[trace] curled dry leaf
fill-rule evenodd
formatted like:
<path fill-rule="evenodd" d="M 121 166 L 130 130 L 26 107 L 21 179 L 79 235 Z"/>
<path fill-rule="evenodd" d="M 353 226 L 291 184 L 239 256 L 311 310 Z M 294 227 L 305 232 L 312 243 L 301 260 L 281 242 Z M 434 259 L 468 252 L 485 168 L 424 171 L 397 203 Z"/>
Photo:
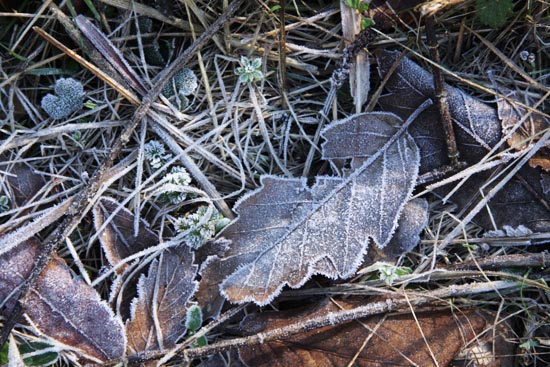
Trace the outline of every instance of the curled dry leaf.
<path fill-rule="evenodd" d="M 333 279 L 350 277 L 361 263 L 371 240 L 380 247 L 387 245 L 396 229 L 399 217 L 413 190 L 418 172 L 419 152 L 411 136 L 407 133 L 395 135 L 403 121 L 393 114 L 381 113 L 365 113 L 332 124 L 323 132 L 328 142 L 323 145 L 324 159 L 336 158 L 336 147 L 350 146 L 370 153 L 370 157 L 358 168 L 346 178 L 330 177 L 317 177 L 315 185 L 309 188 L 304 179 L 289 179 L 270 176 L 264 176 L 261 181 L 262 187 L 239 200 L 234 209 L 240 216 L 220 234 L 233 242 L 231 247 L 222 260 L 214 263 L 218 270 L 209 272 L 219 280 L 227 276 L 220 287 L 222 293 L 229 301 L 239 303 L 252 301 L 260 305 L 268 304 L 287 285 L 296 288 L 302 285 L 314 274 L 321 274 Z"/>
<path fill-rule="evenodd" d="M 194 294 L 197 288 L 197 283 L 194 279 L 197 273 L 197 266 L 193 265 L 194 257 L 193 252 L 185 245 L 163 251 L 150 266 L 147 276 L 142 275 L 138 284 L 138 298 L 134 299 L 131 312 L 131 319 L 126 322 L 126 332 L 128 339 L 128 353 L 135 353 L 172 348 L 180 338 L 184 336 L 186 332 L 185 322 L 187 310 L 191 304 L 189 300 Z"/>
<path fill-rule="evenodd" d="M 113 199 L 108 197 L 102 197 L 93 209 L 94 221 L 94 226 L 99 235 L 99 239 L 107 259 L 112 266 L 116 265 L 123 259 L 129 256 L 154 245 L 158 244 L 159 238 L 155 233 L 148 229 L 145 222 L 141 220 L 137 236 L 134 236 L 134 215 L 124 207 L 120 208 L 120 203 Z M 118 268 L 117 273 L 121 273 L 128 267 L 128 263 Z M 116 212 L 114 216 L 105 226 L 105 223 L 111 215 Z"/>
<path fill-rule="evenodd" d="M 370 317 L 340 325 L 327 327 L 307 332 L 285 339 L 270 342 L 251 347 L 240 347 L 239 353 L 242 360 L 247 366 L 264 367 L 302 366 L 331 367 L 352 365 L 359 367 L 400 366 L 416 365 L 421 366 L 447 366 L 461 348 L 479 334 L 492 320 L 486 315 L 481 315 L 469 309 L 458 313 L 449 311 L 429 312 L 418 312 L 414 315 L 410 314 L 395 315 L 386 317 L 380 316 Z M 342 308 L 350 309 L 358 305 L 364 305 L 364 299 L 355 301 L 337 301 L 338 306 L 332 302 L 326 301 L 304 310 L 256 313 L 248 315 L 240 325 L 247 334 L 254 334 L 301 322 L 310 318 L 327 315 Z"/>

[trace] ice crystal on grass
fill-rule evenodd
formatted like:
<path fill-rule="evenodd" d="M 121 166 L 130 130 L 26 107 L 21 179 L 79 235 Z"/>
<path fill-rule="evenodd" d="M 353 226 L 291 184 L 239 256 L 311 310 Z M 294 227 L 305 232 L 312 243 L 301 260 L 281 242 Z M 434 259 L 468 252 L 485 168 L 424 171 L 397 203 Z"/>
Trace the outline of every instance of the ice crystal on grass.
<path fill-rule="evenodd" d="M 187 245 L 193 248 L 199 248 L 229 223 L 229 219 L 226 218 L 216 210 L 210 211 L 211 214 L 208 218 L 209 212 L 208 207 L 200 207 L 196 212 L 177 219 L 174 224 L 175 228 L 178 232 L 185 233 L 185 237 L 184 238 Z"/>
<path fill-rule="evenodd" d="M 174 166 L 171 171 L 163 179 L 164 183 L 156 192 L 160 199 L 171 204 L 175 205 L 179 204 L 187 198 L 187 188 L 191 182 L 191 177 L 184 167 L 178 166 Z"/>
<path fill-rule="evenodd" d="M 153 169 L 159 169 L 167 161 L 172 158 L 172 155 L 166 152 L 164 145 L 160 142 L 156 140 L 152 140 L 144 145 L 144 153 L 145 157 Z"/>
<path fill-rule="evenodd" d="M 54 89 L 56 95 L 48 94 L 42 98 L 41 107 L 47 112 L 49 116 L 55 119 L 61 119 L 82 108 L 83 104 L 83 99 L 84 95 L 82 83 L 71 78 L 62 78 L 57 80 Z"/>

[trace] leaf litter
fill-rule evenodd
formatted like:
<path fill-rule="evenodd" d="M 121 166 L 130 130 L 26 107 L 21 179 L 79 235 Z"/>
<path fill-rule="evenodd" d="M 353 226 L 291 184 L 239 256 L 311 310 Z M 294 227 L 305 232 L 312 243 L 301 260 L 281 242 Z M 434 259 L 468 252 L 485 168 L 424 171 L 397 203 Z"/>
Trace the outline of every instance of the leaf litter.
<path fill-rule="evenodd" d="M 121 316 L 126 320 L 126 331 L 131 340 L 125 352 L 119 335 L 106 337 L 105 340 L 117 339 L 111 350 L 91 337 L 91 331 L 83 341 L 77 337 L 61 342 L 67 348 L 67 356 L 75 352 L 87 360 L 102 361 L 138 351 L 153 352 L 173 347 L 185 334 L 186 309 L 199 309 L 193 304 L 193 293 L 196 291 L 196 266 L 193 257 L 201 264 L 201 289 L 204 283 L 211 293 L 216 293 L 211 304 L 197 294 L 197 302 L 203 307 L 212 307 L 209 316 L 217 316 L 221 307 L 213 302 L 220 298 L 218 284 L 231 301 L 242 302 L 247 299 L 264 305 L 278 294 L 285 283 L 296 288 L 309 279 L 313 273 L 335 278 L 347 278 L 355 273 L 366 252 L 379 246 L 388 257 L 403 257 L 403 254 L 415 247 L 428 220 L 428 204 L 424 198 L 410 199 L 418 173 L 426 173 L 447 163 L 445 141 L 437 122 L 438 117 L 433 108 L 427 108 L 405 133 L 394 135 L 402 120 L 408 120 L 411 114 L 425 100 L 434 98 L 431 75 L 405 57 L 399 76 L 402 80 L 390 77 L 387 87 L 389 92 L 379 100 L 388 112 L 372 114 L 377 116 L 393 116 L 395 124 L 363 126 L 361 119 L 368 115 L 357 115 L 345 120 L 355 122 L 353 133 L 338 131 L 338 127 L 348 126 L 340 120 L 323 131 L 326 141 L 322 148 L 325 166 L 334 168 L 339 176 L 317 176 L 313 186 L 308 186 L 305 179 L 284 179 L 273 175 L 264 176 L 262 186 L 239 201 L 236 209 L 240 216 L 225 233 L 234 242 L 227 249 L 224 240 L 213 241 L 212 248 L 200 248 L 196 256 L 186 247 L 166 250 L 150 264 L 152 256 L 137 264 L 139 268 L 133 274 L 143 273 L 139 282 L 139 296 L 134 301 L 133 314 L 129 320 L 122 315 L 104 314 L 108 308 L 102 303 L 98 306 L 99 294 L 79 279 L 73 277 L 67 265 L 56 258 L 48 265 L 47 272 L 62 280 L 62 292 L 67 292 L 59 295 L 42 283 L 43 289 L 34 290 L 28 298 L 33 301 L 32 294 L 43 297 L 34 301 L 46 310 L 49 306 L 51 312 L 43 312 L 41 316 L 46 320 L 34 324 L 46 339 L 59 331 L 55 326 L 64 330 L 67 326 L 60 322 L 53 326 L 49 313 L 61 313 L 75 323 L 83 323 L 82 329 L 87 332 L 97 321 L 82 311 L 81 315 L 73 315 L 62 306 L 61 298 L 73 295 L 71 292 L 79 292 L 88 297 L 88 302 L 108 321 L 102 326 L 120 334 Z M 223 91 L 230 86 L 226 75 L 217 74 L 218 79 L 210 86 L 202 59 L 198 61 L 202 74 L 197 99 L 193 103 L 201 103 L 187 111 L 190 115 L 177 114 L 176 128 L 188 132 L 194 137 L 186 141 L 189 151 L 197 149 L 193 154 L 202 152 L 210 144 L 206 142 L 207 133 L 202 141 L 202 131 L 195 126 L 207 126 L 210 129 L 209 119 L 204 112 L 206 100 L 212 117 L 225 116 L 220 126 L 214 121 L 216 137 L 240 148 L 236 157 L 231 150 L 219 150 L 224 157 L 236 158 L 235 173 L 243 161 L 250 176 L 241 180 L 243 182 L 229 182 L 224 175 L 214 176 L 213 169 L 207 165 L 201 166 L 217 186 L 241 189 L 255 180 L 260 174 L 271 172 L 270 157 L 261 150 L 264 142 L 255 145 L 254 131 L 258 126 L 252 117 L 249 117 L 248 101 L 240 99 L 239 86 L 235 90 L 229 108 L 224 103 L 214 104 L 219 95 L 215 95 L 217 88 Z M 520 173 L 523 181 L 516 180 L 503 188 L 501 197 L 498 196 L 486 207 L 493 211 L 489 215 L 481 215 L 475 219 L 487 229 L 503 228 L 497 235 L 517 233 L 529 236 L 532 230 L 542 229 L 548 211 L 542 200 L 550 193 L 549 175 L 523 168 Z M 500 139 L 500 121 L 493 108 L 456 88 L 447 85 L 462 157 L 468 164 L 475 164 Z M 99 199 L 103 205 L 96 216 L 102 218 L 97 221 L 95 229 L 111 237 L 101 244 L 111 267 L 119 264 L 121 259 L 164 240 L 118 204 L 122 199 Z M 15 249 L 4 246 L 0 261 L 17 261 L 22 263 L 12 268 L 18 271 L 0 273 L 9 289 L 0 287 L 0 296 L 5 305 L 13 304 L 17 292 L 13 292 L 28 275 L 31 265 L 29 259 L 34 259 L 41 244 L 33 235 L 41 235 L 47 228 L 55 225 L 56 220 L 70 202 L 67 201 L 49 212 L 30 227 L 23 227 L 17 235 L 24 233 L 26 239 Z M 67 175 L 65 178 L 63 170 L 81 165 L 88 171 L 89 163 L 80 159 L 96 147 L 80 140 L 77 161 L 72 161 L 73 153 L 71 144 L 66 144 L 65 136 L 58 137 L 62 148 L 54 147 L 60 159 L 54 155 L 46 157 L 50 168 L 47 173 L 63 182 L 64 188 L 70 187 L 71 182 L 79 184 L 83 181 L 77 176 Z M 276 125 L 279 123 L 275 117 L 273 127 L 273 151 L 283 151 L 292 146 L 292 153 L 283 152 L 285 166 L 301 155 L 300 138 L 310 141 L 306 133 L 296 138 L 294 127 L 305 128 L 301 125 L 309 116 L 302 116 L 302 110 L 291 111 L 294 114 L 280 137 Z M 381 18 L 393 18 L 387 27 L 392 27 L 397 23 L 416 27 L 415 19 L 402 17 L 418 1 L 373 2 L 372 10 L 379 6 L 384 15 Z M 479 198 L 476 191 L 487 182 L 489 175 L 476 174 L 469 183 L 449 197 L 456 202 L 459 214 Z M 290 51 L 287 60 L 293 71 L 308 70 L 323 73 L 327 66 L 326 59 L 322 61 L 324 68 L 316 64 L 316 54 L 301 46 L 300 52 L 305 52 L 306 58 Z M 30 121 L 43 131 L 52 125 L 45 123 L 26 98 L 27 89 L 18 89 L 30 73 L 16 80 L 10 77 L 15 93 L 24 105 Z M 270 83 L 260 83 L 254 87 L 263 98 L 260 98 L 264 104 L 255 113 L 272 117 L 273 111 L 278 113 L 277 98 L 272 99 Z M 270 37 L 271 29 L 249 44 L 247 36 L 231 46 L 238 52 L 255 56 L 265 46 L 263 36 Z M 304 24 L 316 23 L 316 29 L 332 36 L 333 30 L 323 28 L 333 20 L 329 18 L 336 12 L 330 10 L 322 17 L 314 14 L 313 19 L 297 18 L 305 21 Z M 272 74 L 269 69 L 278 57 L 264 48 L 262 63 L 267 78 Z M 95 102 L 102 101 L 108 93 L 93 91 L 94 82 L 88 80 L 85 87 Z M 109 195 L 125 197 L 128 182 L 121 181 L 118 189 L 111 185 Z M 368 93 L 368 84 L 357 85 L 352 90 L 362 89 L 356 97 L 356 105 L 360 105 Z M 320 75 L 297 75 L 303 79 L 301 86 L 308 89 Z M 164 210 L 146 202 L 143 205 L 155 215 L 159 210 L 161 214 L 153 220 L 166 219 Z M 541 131 L 537 126 L 523 126 L 521 141 L 531 137 L 528 133 Z M 127 231 L 131 223 L 139 224 L 140 236 L 133 239 Z M 235 60 L 223 60 L 221 70 L 230 70 Z M 116 105 L 117 115 L 124 119 L 126 108 L 122 105 Z M 289 95 L 289 109 L 296 108 L 294 90 Z M 32 141 L 34 125 L 25 126 L 26 121 L 20 122 L 25 129 L 30 128 L 28 142 Z M 169 271 L 182 276 L 163 283 Z M 236 116 L 231 128 L 224 130 L 228 123 L 226 120 L 231 114 Z M 205 13 L 196 5 L 193 10 L 202 20 Z M 18 155 L 25 159 L 30 158 L 27 146 Z M 90 140 L 96 143 L 100 141 L 111 141 L 106 135 Z M 393 176 L 397 172 L 396 166 L 404 167 L 403 176 Z M 124 25 L 112 32 L 117 36 L 125 32 Z M 339 108 L 346 104 L 345 97 L 333 104 Z M 101 221 L 118 211 L 108 225 Z M 446 188 L 433 192 L 445 196 L 450 193 Z M 10 121 L 11 127 L 16 126 L 15 133 L 19 133 L 19 122 Z M 363 137 L 376 142 L 370 146 L 363 144 Z M 516 123 L 518 116 L 511 116 L 508 127 Z M 387 187 L 390 195 L 381 194 L 380 186 Z M 154 9 L 148 7 L 136 9 L 137 12 L 148 12 Z M 384 148 L 389 136 L 399 136 Z M 115 274 L 115 283 L 125 276 L 125 273 Z M 316 348 L 314 342 L 299 340 L 310 347 Z M 33 195 L 21 193 L 21 200 L 26 200 Z M 89 239 L 89 234 L 82 235 L 80 224 L 76 233 Z M 445 260 L 454 261 L 453 254 L 445 255 Z M 314 363 L 324 360 L 321 355 L 314 357 Z M 339 343 L 349 341 L 349 338 L 339 336 Z M 289 78 L 295 83 L 299 80 L 289 72 Z M 334 116 L 342 116 L 341 110 L 334 109 Z M 165 34 L 158 32 L 159 40 L 165 41 Z M 366 220 L 365 228 L 359 227 L 360 220 Z M 325 89 L 321 88 L 320 101 L 324 98 Z M 3 93 L 0 108 L 5 111 Z M 271 17 L 262 17 L 262 21 L 271 22 Z M 367 183 L 374 187 L 368 195 Z M 526 188 L 525 181 L 531 184 L 531 192 Z M 13 237 L 3 238 L 8 245 Z M 147 133 L 142 131 L 142 141 L 145 141 Z M 57 164 L 62 163 L 63 169 L 57 171 Z M 338 46 L 332 52 L 338 58 Z M 12 67 L 2 61 L 0 67 Z M 148 73 L 146 65 L 138 69 Z M 80 316 L 89 318 L 84 322 L 77 318 Z M 197 323 L 193 326 L 193 332 L 201 326 Z M 115 43 L 124 45 L 123 37 Z M 41 145 L 41 149 L 51 149 L 51 146 Z M 265 233 L 253 233 L 254 230 L 265 230 Z M 309 94 L 312 101 L 319 95 Z M 21 48 L 18 50 L 26 56 L 30 56 Z M 425 232 L 431 236 L 432 226 Z M 369 75 L 360 76 L 369 82 Z M 111 101 L 105 103 L 112 111 Z M 267 352 L 264 361 L 270 362 Z M 284 300 L 274 306 L 285 305 Z M 259 31 L 264 24 L 257 23 Z M 236 38 L 244 36 L 237 31 Z M 95 112 L 101 113 L 102 105 Z M 75 135 L 70 139 L 81 139 Z M 299 244 L 295 250 L 291 245 Z M 181 323 L 173 321 L 179 317 Z M 33 189 L 41 185 L 33 184 Z M 33 321 L 28 312 L 27 318 Z M 14 295 L 7 300 L 8 294 Z M 404 322 L 413 320 L 409 317 Z M 420 335 L 413 342 L 420 340 Z"/>

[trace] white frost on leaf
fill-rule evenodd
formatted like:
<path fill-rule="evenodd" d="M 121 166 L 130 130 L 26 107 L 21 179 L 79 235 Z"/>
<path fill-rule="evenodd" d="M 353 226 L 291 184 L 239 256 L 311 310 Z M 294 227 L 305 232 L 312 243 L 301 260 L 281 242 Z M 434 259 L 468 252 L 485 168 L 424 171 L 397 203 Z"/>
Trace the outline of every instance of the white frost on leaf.
<path fill-rule="evenodd" d="M 131 313 L 131 319 L 126 322 L 126 332 L 128 340 L 128 353 L 136 353 L 155 350 L 164 350 L 174 347 L 176 343 L 187 331 L 185 321 L 188 308 L 192 305 L 189 300 L 197 290 L 197 283 L 194 279 L 197 272 L 197 266 L 193 265 L 194 255 L 187 246 L 179 246 L 165 251 L 150 265 L 148 276 L 141 275 L 138 285 L 138 297 L 132 302 Z"/>
<path fill-rule="evenodd" d="M 331 159 L 338 154 L 335 149 L 340 146 L 354 147 L 364 161 L 361 166 L 345 179 L 334 177 L 319 177 L 311 188 L 307 186 L 305 179 L 290 179 L 264 175 L 261 180 L 262 187 L 243 197 L 234 208 L 240 216 L 220 234 L 232 241 L 232 246 L 219 265 L 223 275 L 228 275 L 220 286 L 221 293 L 231 302 L 240 303 L 251 301 L 263 306 L 273 300 L 286 284 L 294 288 L 302 286 L 313 274 L 321 274 L 333 279 L 350 277 L 358 268 L 371 240 L 382 248 L 391 240 L 403 208 L 409 199 L 417 178 L 420 158 L 418 149 L 412 137 L 406 132 L 396 136 L 402 121 L 397 115 L 386 113 L 364 113 L 333 123 L 322 132 L 327 142 L 323 146 L 323 158 Z M 327 218 L 339 220 L 327 223 Z"/>

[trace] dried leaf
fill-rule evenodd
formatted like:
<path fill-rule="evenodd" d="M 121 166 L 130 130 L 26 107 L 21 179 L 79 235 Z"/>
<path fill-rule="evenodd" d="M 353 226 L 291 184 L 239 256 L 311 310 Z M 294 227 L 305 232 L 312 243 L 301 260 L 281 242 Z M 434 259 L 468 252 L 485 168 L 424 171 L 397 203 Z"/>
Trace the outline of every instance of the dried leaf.
<path fill-rule="evenodd" d="M 120 318 L 114 315 L 107 303 L 101 299 L 96 291 L 79 278 L 73 278 L 70 270 L 62 258 L 54 257 L 48 264 L 23 302 L 24 311 L 28 320 L 43 334 L 65 345 L 72 350 L 76 350 L 84 359 L 98 362 L 102 362 L 120 357 L 124 354 L 126 341 L 122 322 Z"/>
<path fill-rule="evenodd" d="M 541 132 L 548 128 L 550 124 L 549 120 L 542 115 L 537 113 L 531 113 L 530 115 L 512 135 L 507 141 L 508 145 L 516 150 L 522 150 L 526 148 L 537 141 Z M 503 134 L 507 134 L 517 126 L 527 113 L 526 109 L 520 106 L 515 105 L 504 99 L 497 99 L 498 116 L 501 120 Z M 546 171 L 550 171 L 550 149 L 546 147 L 535 154 L 533 158 L 529 160 L 529 165 L 534 168 L 539 166 Z M 517 95 L 513 94 L 509 97 L 517 100 Z"/>
<path fill-rule="evenodd" d="M 23 164 L 14 164 L 9 170 L 9 174 L 5 175 L 9 188 L 13 195 L 13 200 L 16 206 L 21 206 L 28 202 L 44 185 L 44 179 L 41 175 L 34 173 L 32 169 Z"/>
<path fill-rule="evenodd" d="M 93 209 L 94 219 L 94 226 L 99 235 L 99 239 L 107 259 L 112 266 L 116 265 L 123 259 L 129 256 L 147 248 L 158 244 L 159 240 L 157 235 L 149 229 L 144 221 L 140 220 L 139 230 L 137 236 L 134 236 L 134 216 L 130 211 L 123 207 L 114 199 L 106 197 L 102 197 L 98 203 Z M 118 269 L 117 273 L 121 274 L 128 266 L 128 263 Z M 106 220 L 115 212 L 114 218 L 105 225 Z"/>
<path fill-rule="evenodd" d="M 496 113 L 495 109 L 470 96 L 458 88 L 446 85 L 448 95 L 447 100 L 453 123 L 461 160 L 472 164 L 478 162 L 486 153 L 488 148 L 494 146 L 499 140 L 501 136 L 500 122 Z M 406 119 L 424 101 L 435 97 L 432 75 L 406 57 L 399 64 L 387 82 L 386 89 L 390 92 L 379 99 L 380 104 L 387 110 Z M 415 139 L 421 152 L 421 173 L 428 172 L 448 164 L 447 151 L 444 133 L 435 104 L 422 112 L 409 129 L 410 133 Z M 378 54 L 378 64 L 379 72 L 383 78 L 398 59 L 400 52 L 384 51 Z"/>
<path fill-rule="evenodd" d="M 10 310 L 21 294 L 17 291 L 24 281 L 29 277 L 33 267 L 34 261 L 40 250 L 40 243 L 36 238 L 32 237 L 22 243 L 15 249 L 0 255 L 0 306 Z"/>
<path fill-rule="evenodd" d="M 475 217 L 475 223 L 487 229 L 508 225 L 514 227 L 524 225 L 534 231 L 544 232 L 550 230 L 550 212 L 542 199 L 549 201 L 550 196 L 544 194 L 541 186 L 540 173 L 528 167 L 524 167 L 520 172 L 521 179 L 509 181 L 491 201 L 487 208 Z M 498 115 L 496 110 L 456 88 L 447 85 L 449 108 L 453 121 L 461 160 L 473 164 L 478 162 L 501 137 L 501 119 L 512 125 L 517 119 L 516 112 L 501 105 Z M 388 110 L 401 116 L 409 116 L 426 97 L 434 98 L 432 75 L 405 57 L 387 82 L 388 94 L 380 98 L 380 103 Z M 448 163 L 445 140 L 438 113 L 432 106 L 424 111 L 412 124 L 409 130 L 417 143 L 421 152 L 421 173 L 430 171 Z M 474 205 L 479 197 L 479 188 L 483 186 L 489 191 L 492 186 L 486 187 L 486 183 L 493 172 L 478 173 L 469 179 L 467 184 L 461 186 L 450 199 L 457 205 L 457 211 L 464 212 Z M 392 65 L 398 59 L 398 53 L 385 51 L 378 54 L 379 71 L 382 77 L 390 70 Z M 455 186 L 438 188 L 438 193 L 444 195 Z M 510 125 L 504 125 L 505 130 Z"/>
<path fill-rule="evenodd" d="M 428 202 L 424 199 L 417 198 L 408 202 L 404 208 L 400 218 L 398 227 L 394 235 L 387 246 L 382 250 L 385 256 L 392 258 L 396 258 L 412 250 L 420 241 L 420 234 L 423 228 L 427 226 L 429 217 L 428 208 Z"/>
<path fill-rule="evenodd" d="M 413 139 L 405 133 L 389 142 L 402 122 L 396 115 L 383 113 L 366 113 L 333 123 L 323 133 L 329 141 L 323 146 L 325 160 L 335 156 L 333 146 L 356 146 L 360 142 L 375 153 L 347 178 L 318 177 L 314 186 L 309 188 L 304 179 L 289 179 L 270 176 L 265 176 L 261 179 L 262 187 L 239 200 L 235 207 L 240 216 L 223 231 L 222 235 L 232 241 L 232 245 L 219 267 L 218 277 L 230 274 L 220 286 L 222 294 L 230 301 L 239 303 L 253 301 L 260 305 L 268 304 L 286 284 L 296 288 L 302 285 L 314 274 L 321 274 L 331 278 L 346 278 L 352 275 L 360 264 L 367 249 L 370 239 L 380 247 L 384 247 L 390 240 L 397 226 L 397 221 L 413 189 L 418 172 L 419 154 Z"/>
<path fill-rule="evenodd" d="M 138 296 L 132 304 L 131 318 L 126 324 L 126 331 L 128 339 L 128 353 L 136 353 L 145 351 L 162 350 L 173 347 L 180 338 L 185 335 L 186 331 L 185 323 L 187 310 L 191 305 L 189 301 L 197 289 L 198 285 L 194 279 L 197 273 L 197 266 L 193 265 L 194 257 L 188 246 L 178 246 L 164 251 L 150 266 L 147 278 L 143 274 L 138 284 Z"/>
<path fill-rule="evenodd" d="M 378 316 L 358 319 L 362 322 L 352 322 L 336 326 L 331 326 L 299 334 L 286 339 L 266 343 L 251 347 L 243 347 L 238 351 L 245 365 L 258 367 L 307 366 L 324 367 L 347 366 L 357 354 L 357 358 L 352 366 L 361 367 L 400 366 L 447 366 L 461 348 L 483 330 L 490 320 L 486 315 L 481 315 L 473 311 L 466 310 L 456 314 L 450 311 L 428 312 L 419 312 L 414 315 L 406 314 L 386 317 Z M 269 312 L 250 314 L 242 321 L 241 326 L 247 334 L 255 334 L 337 311 L 339 307 L 330 302 L 323 302 L 304 311 Z M 364 300 L 352 301 L 338 301 L 338 305 L 346 309 L 350 309 L 359 304 L 364 304 Z"/>

